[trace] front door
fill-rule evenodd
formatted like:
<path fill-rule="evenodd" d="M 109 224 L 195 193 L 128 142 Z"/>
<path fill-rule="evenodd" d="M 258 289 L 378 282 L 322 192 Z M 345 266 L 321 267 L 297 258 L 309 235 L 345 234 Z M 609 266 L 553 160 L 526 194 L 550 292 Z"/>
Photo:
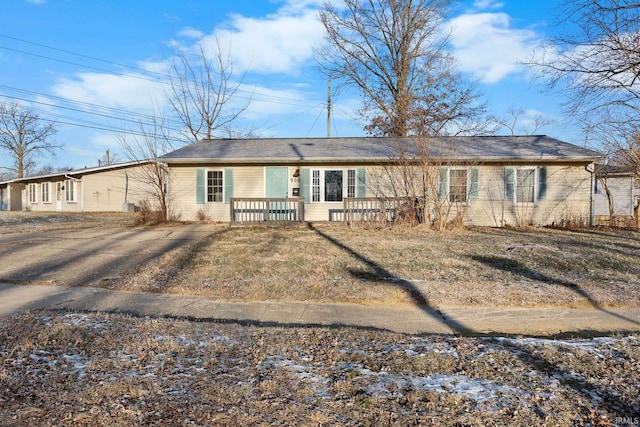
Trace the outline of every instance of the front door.
<path fill-rule="evenodd" d="M 266 198 L 281 198 L 283 199 L 288 197 L 288 167 L 266 167 Z M 268 212 L 267 215 L 270 220 L 285 220 L 288 215 L 288 211 L 287 202 L 269 202 Z"/>
<path fill-rule="evenodd" d="M 266 198 L 288 198 L 288 167 L 266 167 Z"/>
<path fill-rule="evenodd" d="M 61 211 L 62 209 L 63 189 L 63 183 L 61 182 L 57 182 L 56 185 L 56 211 Z"/>

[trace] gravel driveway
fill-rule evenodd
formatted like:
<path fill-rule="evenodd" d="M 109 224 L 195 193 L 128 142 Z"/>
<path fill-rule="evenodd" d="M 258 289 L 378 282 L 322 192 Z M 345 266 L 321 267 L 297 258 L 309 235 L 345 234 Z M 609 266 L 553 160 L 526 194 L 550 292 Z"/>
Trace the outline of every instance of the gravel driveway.
<path fill-rule="evenodd" d="M 187 245 L 211 234 L 212 226 L 204 224 L 189 224 L 166 227 L 150 228 L 129 228 L 125 229 L 97 228 L 72 230 L 43 231 L 24 233 L 0 234 L 0 282 L 24 282 L 37 283 L 45 282 L 69 285 L 95 285 L 132 270 L 170 251 Z"/>

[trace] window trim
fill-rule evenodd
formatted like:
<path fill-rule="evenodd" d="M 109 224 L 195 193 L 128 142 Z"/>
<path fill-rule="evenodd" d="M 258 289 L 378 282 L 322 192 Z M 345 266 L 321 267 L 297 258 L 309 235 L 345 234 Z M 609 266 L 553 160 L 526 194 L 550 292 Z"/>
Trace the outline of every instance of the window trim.
<path fill-rule="evenodd" d="M 541 200 L 546 199 L 547 185 L 547 168 L 544 166 L 510 166 L 505 168 L 505 199 L 509 200 L 510 199 L 514 205 L 521 206 L 537 206 Z M 518 172 L 525 170 L 533 170 L 533 202 L 518 200 Z M 512 174 L 510 181 L 509 183 L 508 174 Z"/>
<path fill-rule="evenodd" d="M 76 195 L 77 189 L 76 182 L 73 180 L 65 180 L 64 184 L 65 190 L 65 201 L 69 203 L 75 203 L 76 201 Z"/>
<path fill-rule="evenodd" d="M 310 168 L 310 173 L 309 175 L 310 181 L 309 185 L 310 189 L 310 203 L 343 203 L 345 198 L 353 197 L 357 197 L 359 180 L 358 169 L 353 167 L 347 168 L 336 168 L 326 167 L 324 168 Z M 338 171 L 342 172 L 342 196 L 341 200 L 335 201 L 326 201 L 326 172 L 331 172 L 333 171 Z M 352 178 L 352 182 L 350 182 L 350 178 Z"/>
<path fill-rule="evenodd" d="M 205 203 L 224 203 L 225 199 L 225 169 L 206 169 L 204 173 L 205 182 L 204 185 L 204 189 Z M 210 188 L 209 181 L 209 173 L 214 173 L 212 172 L 217 172 L 221 174 L 221 180 L 220 184 L 221 188 L 220 196 L 221 200 L 209 200 L 209 193 L 210 195 L 209 188 Z M 211 194 L 215 196 L 215 193 L 211 193 Z"/>
<path fill-rule="evenodd" d="M 537 205 L 538 197 L 538 172 L 537 167 L 529 166 L 519 167 L 515 168 L 514 185 L 514 202 L 519 205 Z M 532 178 L 533 182 L 533 186 L 532 190 L 533 194 L 532 201 L 519 201 L 518 197 L 520 194 L 518 187 L 519 180 L 518 177 L 521 171 L 533 171 L 533 175 Z"/>
<path fill-rule="evenodd" d="M 472 203 L 472 200 L 479 198 L 480 172 L 477 167 L 466 167 L 462 166 L 454 167 L 442 166 L 438 172 L 438 184 L 437 188 L 438 192 L 438 198 L 445 201 L 450 204 L 464 205 L 468 205 Z M 451 198 L 452 193 L 451 190 L 451 170 L 456 171 L 466 171 L 465 197 L 465 201 L 452 201 Z"/>
<path fill-rule="evenodd" d="M 50 182 L 42 182 L 41 185 L 41 199 L 43 203 L 51 203 L 51 190 L 50 192 L 51 187 Z"/>
<path fill-rule="evenodd" d="M 37 190 L 37 184 L 35 183 L 30 183 L 28 186 L 28 197 L 29 203 L 33 204 L 37 204 L 38 203 Z"/>
<path fill-rule="evenodd" d="M 447 169 L 447 199 L 449 203 L 464 204 L 468 204 L 470 201 L 471 184 L 470 181 L 470 172 L 469 168 L 454 167 Z M 452 192 L 452 185 L 451 172 L 454 171 L 465 171 L 465 177 L 464 200 L 451 200 Z"/>

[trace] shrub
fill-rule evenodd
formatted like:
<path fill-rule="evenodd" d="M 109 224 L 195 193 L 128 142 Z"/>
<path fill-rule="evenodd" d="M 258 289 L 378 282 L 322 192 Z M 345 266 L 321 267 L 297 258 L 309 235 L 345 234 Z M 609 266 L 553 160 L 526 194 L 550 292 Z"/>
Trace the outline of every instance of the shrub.
<path fill-rule="evenodd" d="M 145 200 L 140 203 L 140 207 L 137 213 L 135 224 L 138 225 L 151 225 L 158 224 L 162 223 L 166 221 L 163 214 L 161 210 L 155 209 L 153 207 L 149 202 Z"/>

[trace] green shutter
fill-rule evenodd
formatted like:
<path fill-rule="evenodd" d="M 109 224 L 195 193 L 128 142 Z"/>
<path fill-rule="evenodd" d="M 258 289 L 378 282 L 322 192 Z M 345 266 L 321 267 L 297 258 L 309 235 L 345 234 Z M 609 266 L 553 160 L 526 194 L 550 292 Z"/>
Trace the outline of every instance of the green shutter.
<path fill-rule="evenodd" d="M 228 169 L 224 169 L 224 203 L 228 204 L 233 196 L 233 189 L 234 185 L 233 180 L 234 175 L 233 174 L 234 170 L 230 168 L 226 168 Z"/>
<path fill-rule="evenodd" d="M 357 180 L 356 197 L 366 197 L 366 169 L 364 168 L 358 168 L 357 171 Z"/>
<path fill-rule="evenodd" d="M 515 169 L 508 167 L 504 169 L 504 183 L 505 199 L 510 200 L 514 200 L 515 188 Z"/>
<path fill-rule="evenodd" d="M 196 204 L 204 204 L 206 201 L 206 180 L 205 175 L 206 173 L 204 169 L 196 169 Z"/>
<path fill-rule="evenodd" d="M 309 168 L 302 168 L 300 172 L 300 196 L 304 198 L 305 203 L 310 203 L 311 199 L 310 170 Z"/>
<path fill-rule="evenodd" d="M 470 185 L 469 198 L 472 199 L 478 199 L 479 197 L 479 172 L 478 168 L 472 168 L 469 170 L 470 176 Z"/>
<path fill-rule="evenodd" d="M 438 199 L 446 199 L 448 190 L 448 172 L 446 167 L 440 167 L 438 173 Z"/>
<path fill-rule="evenodd" d="M 544 199 L 546 198 L 547 188 L 547 168 L 545 167 L 539 167 L 538 170 L 538 198 L 539 200 Z"/>

